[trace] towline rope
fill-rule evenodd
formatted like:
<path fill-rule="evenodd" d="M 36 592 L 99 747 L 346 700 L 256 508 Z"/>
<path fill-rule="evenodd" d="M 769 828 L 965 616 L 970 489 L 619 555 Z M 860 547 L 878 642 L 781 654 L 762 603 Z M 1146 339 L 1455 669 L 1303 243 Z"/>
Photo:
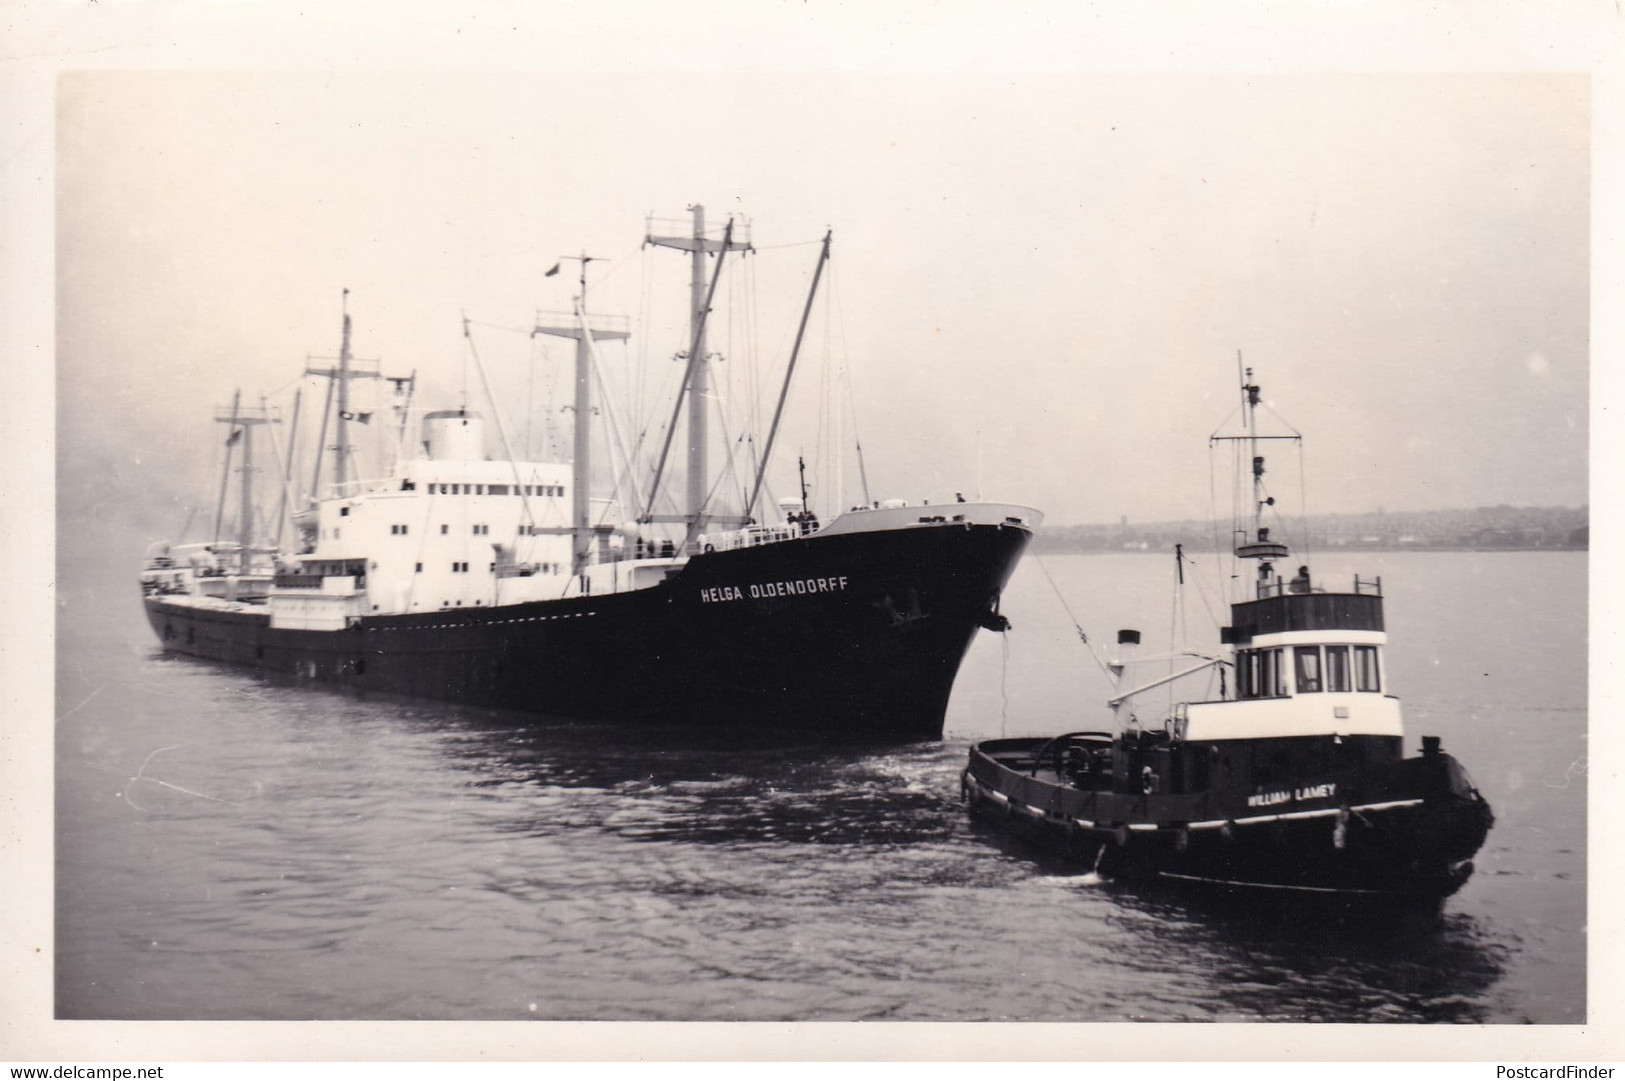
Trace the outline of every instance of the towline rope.
<path fill-rule="evenodd" d="M 1033 558 L 1044 574 L 1062 607 L 1066 613 L 1081 641 L 1087 648 L 1090 644 L 1087 635 L 1066 602 L 1064 596 L 1050 574 L 1040 555 L 1034 553 Z"/>

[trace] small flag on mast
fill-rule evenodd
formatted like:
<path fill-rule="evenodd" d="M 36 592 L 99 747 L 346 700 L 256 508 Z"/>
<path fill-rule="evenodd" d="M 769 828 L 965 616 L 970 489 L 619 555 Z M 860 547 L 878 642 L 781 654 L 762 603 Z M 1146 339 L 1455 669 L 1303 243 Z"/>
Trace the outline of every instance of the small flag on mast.
<path fill-rule="evenodd" d="M 556 262 L 550 269 L 545 272 L 544 277 L 549 277 L 557 275 L 561 268 L 561 262 Z"/>
<path fill-rule="evenodd" d="M 227 440 L 225 445 L 228 447 L 234 446 L 239 440 L 244 429 L 239 427 L 233 429 Z"/>

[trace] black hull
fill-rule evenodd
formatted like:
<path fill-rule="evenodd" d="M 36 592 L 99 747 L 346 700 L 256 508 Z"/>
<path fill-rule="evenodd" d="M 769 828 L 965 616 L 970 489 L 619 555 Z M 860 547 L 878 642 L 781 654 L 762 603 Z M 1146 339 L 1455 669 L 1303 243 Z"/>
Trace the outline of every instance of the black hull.
<path fill-rule="evenodd" d="M 558 716 L 681 724 L 705 723 L 892 740 L 939 739 L 953 680 L 977 627 L 989 623 L 989 613 L 1032 534 L 1023 526 L 953 525 L 803 538 L 755 548 L 697 555 L 663 584 L 639 591 L 512 605 L 361 618 L 342 632 L 271 628 L 268 614 L 196 607 L 157 595 L 146 598 L 148 618 L 166 650 L 361 689 Z"/>
<path fill-rule="evenodd" d="M 975 750 L 964 776 L 964 796 L 976 817 L 1066 860 L 1116 878 L 1156 879 L 1222 893 L 1437 904 L 1460 889 L 1472 874 L 1472 861 L 1494 820 L 1487 803 L 1465 783 L 1462 771 L 1447 754 L 1397 761 L 1391 770 L 1333 781 L 1347 802 L 1307 801 L 1271 809 L 1269 814 L 1247 805 L 1249 792 L 1208 791 L 1196 799 L 1080 791 L 1028 775 Z M 1157 813 L 1162 807 L 1188 809 L 1200 803 L 1206 812 L 1200 820 Z"/>

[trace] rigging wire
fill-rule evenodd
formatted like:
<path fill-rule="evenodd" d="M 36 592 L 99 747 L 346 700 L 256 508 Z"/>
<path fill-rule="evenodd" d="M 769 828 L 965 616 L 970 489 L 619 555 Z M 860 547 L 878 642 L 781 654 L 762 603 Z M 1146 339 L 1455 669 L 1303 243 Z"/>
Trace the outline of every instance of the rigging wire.
<path fill-rule="evenodd" d="M 831 429 L 832 421 L 830 405 L 831 387 L 830 367 L 831 362 L 827 334 L 822 344 L 819 390 L 818 420 L 814 444 L 814 475 L 822 477 L 830 499 L 834 498 L 833 485 L 830 484 L 829 445 L 832 441 Z"/>
<path fill-rule="evenodd" d="M 1215 584 L 1221 597 L 1229 596 L 1230 592 L 1226 587 L 1224 575 L 1227 562 L 1234 564 L 1233 545 L 1222 545 L 1220 538 L 1217 485 L 1217 473 L 1214 450 L 1214 444 L 1210 442 L 1208 458 L 1209 486 L 1209 523 L 1212 534 L 1213 550 L 1216 554 L 1214 569 L 1216 580 Z M 1234 577 L 1234 567 L 1230 576 Z"/>
<path fill-rule="evenodd" d="M 291 471 L 283 458 L 276 432 L 277 421 L 271 419 L 271 410 L 267 397 L 261 396 L 261 408 L 268 419 L 265 426 L 270 438 L 284 508 L 288 506 L 291 500 L 289 489 L 290 484 L 288 476 Z M 282 517 L 279 513 L 276 531 L 279 538 L 282 522 Z M 266 526 L 267 537 L 271 532 L 268 520 Z"/>
<path fill-rule="evenodd" d="M 1203 586 L 1201 577 L 1193 573 L 1192 580 L 1196 587 L 1198 596 L 1209 618 L 1211 625 L 1216 629 L 1221 626 L 1219 619 L 1215 613 L 1211 600 Z M 1184 557 L 1186 565 L 1194 570 L 1201 565 L 1201 561 L 1186 553 Z M 1187 625 L 1186 631 L 1187 637 L 1189 633 Z"/>
<path fill-rule="evenodd" d="M 1001 637 L 1001 669 L 1000 678 L 1001 712 L 1000 734 L 1001 738 L 1005 736 L 1007 728 L 1009 700 L 1007 690 L 1007 677 L 1010 652 L 1010 630 L 1006 631 Z"/>
<path fill-rule="evenodd" d="M 831 327 L 833 315 L 831 306 L 826 295 L 824 302 L 824 326 L 823 349 L 828 382 L 832 383 L 830 406 L 833 428 L 831 444 L 834 477 L 832 489 L 833 501 L 830 507 L 830 517 L 834 518 L 842 512 L 845 501 L 844 488 L 845 465 L 843 416 L 840 389 L 844 383 L 844 356 L 839 361 L 833 346 Z"/>
<path fill-rule="evenodd" d="M 744 311 L 747 324 L 745 341 L 748 352 L 747 370 L 750 386 L 750 411 L 748 427 L 751 432 L 760 432 L 762 427 L 762 357 L 760 348 L 758 259 L 753 257 L 747 265 L 746 284 L 747 297 Z M 757 467 L 753 461 L 753 470 Z"/>
<path fill-rule="evenodd" d="M 483 321 L 469 318 L 467 322 L 471 326 L 511 333 L 528 337 L 533 336 L 535 326 L 527 327 L 517 327 Z"/>
<path fill-rule="evenodd" d="M 1311 561 L 1312 546 L 1307 496 L 1307 470 L 1305 441 L 1301 438 L 1296 441 L 1298 450 L 1300 499 L 1299 507 L 1303 539 L 1302 544 L 1304 561 L 1306 565 Z"/>
<path fill-rule="evenodd" d="M 274 399 L 288 391 L 288 390 L 301 383 L 305 376 L 300 375 L 267 394 L 265 397 Z"/>
<path fill-rule="evenodd" d="M 810 241 L 790 242 L 774 245 L 752 245 L 755 250 L 759 251 L 778 250 L 790 248 L 808 247 L 821 243 L 821 240 L 808 240 Z"/>
<path fill-rule="evenodd" d="M 852 435 L 863 494 L 863 505 L 867 507 L 873 505 L 862 453 L 850 350 L 848 344 L 844 312 L 836 276 L 836 268 L 832 265 L 830 269 L 831 280 L 829 290 L 829 303 L 834 307 L 836 332 L 839 336 L 840 352 L 845 361 L 845 397 L 851 421 Z"/>
<path fill-rule="evenodd" d="M 722 404 L 725 399 L 716 397 L 718 422 L 721 428 L 722 440 L 726 453 L 724 468 L 718 470 L 716 478 L 702 503 L 702 510 L 709 509 L 712 500 L 726 479 L 738 484 L 739 476 L 736 465 L 737 445 L 730 433 L 727 416 Z"/>
<path fill-rule="evenodd" d="M 527 462 L 532 461 L 533 443 L 532 439 L 534 415 L 534 403 L 536 371 L 540 346 L 537 340 L 538 336 L 533 333 L 529 336 L 530 345 L 527 362 L 527 393 L 525 415 L 524 455 Z"/>
<path fill-rule="evenodd" d="M 483 363 L 480 357 L 470 329 L 465 320 L 464 335 L 467 345 L 464 368 L 466 381 L 467 358 L 472 357 L 476 366 L 496 423 L 497 429 L 516 484 L 519 490 L 523 521 L 528 528 L 537 521 L 531 511 L 529 495 L 525 495 L 523 481 L 509 443 L 499 408 L 491 391 Z M 464 410 L 466 414 L 466 389 Z"/>
<path fill-rule="evenodd" d="M 623 483 L 628 484 L 634 504 L 641 504 L 642 498 L 636 483 L 636 463 L 628 452 L 615 411 L 610 404 L 610 395 L 605 381 L 596 343 L 590 331 L 586 331 L 589 359 L 598 388 L 601 411 L 608 419 L 615 450 L 620 452 L 623 464 L 620 477 L 614 479 L 608 500 L 598 521 L 599 526 L 605 524 L 618 496 Z"/>
<path fill-rule="evenodd" d="M 639 307 L 637 316 L 639 328 L 637 366 L 638 377 L 632 389 L 631 413 L 632 421 L 640 431 L 647 425 L 644 407 L 650 370 L 649 362 L 653 293 L 652 250 L 646 245 L 640 252 L 640 274 Z"/>
<path fill-rule="evenodd" d="M 1100 656 L 1070 608 L 1062 592 L 1055 582 L 1042 558 L 1037 552 L 1032 556 L 1044 574 L 1062 607 L 1071 622 L 1081 642 L 1115 690 L 1117 682 L 1104 659 Z"/>

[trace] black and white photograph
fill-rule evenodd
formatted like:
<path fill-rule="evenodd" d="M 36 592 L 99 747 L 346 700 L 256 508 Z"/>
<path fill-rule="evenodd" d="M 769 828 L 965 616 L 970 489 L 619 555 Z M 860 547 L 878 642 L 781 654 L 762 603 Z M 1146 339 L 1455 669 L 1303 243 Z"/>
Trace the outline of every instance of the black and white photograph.
<path fill-rule="evenodd" d="M 1600 581 L 1591 528 L 1599 367 L 1593 309 L 1604 302 L 1599 78 L 1581 63 L 1282 63 L 1253 48 L 1229 63 L 1113 62 L 1064 9 L 908 4 L 858 12 L 710 5 L 719 38 L 637 4 L 563 19 L 553 42 L 543 10 L 473 5 L 394 32 L 413 48 L 305 46 L 286 64 L 245 38 L 210 62 L 127 45 L 58 60 L 33 152 L 48 161 L 41 292 L 46 341 L 7 364 L 27 383 L 7 439 L 43 509 L 7 519 L 7 550 L 42 567 L 45 624 L 6 657 L 46 712 L 14 711 L 13 768 L 25 771 L 45 951 L 27 962 L 42 1024 L 189 1022 L 462 1022 L 775 1023 L 844 1023 L 913 1057 L 1271 1058 L 1272 1031 L 1331 1025 L 1353 1059 L 1396 1031 L 1438 1033 L 1464 1059 L 1474 1031 L 1583 1032 L 1611 1009 L 1594 945 L 1598 771 L 1591 724 Z M 1187 1023 L 1188 1053 L 1122 1039 L 1121 1022 Z M 1346 6 L 1315 25 L 1377 33 L 1376 7 Z M 624 63 L 569 50 L 620 31 L 635 40 Z M 646 42 L 662 33 L 705 44 L 697 58 Z M 751 27 L 772 26 L 778 54 L 750 52 Z M 194 27 L 230 23 L 227 5 L 200 5 Z M 899 34 L 931 44 L 887 59 Z"/>

